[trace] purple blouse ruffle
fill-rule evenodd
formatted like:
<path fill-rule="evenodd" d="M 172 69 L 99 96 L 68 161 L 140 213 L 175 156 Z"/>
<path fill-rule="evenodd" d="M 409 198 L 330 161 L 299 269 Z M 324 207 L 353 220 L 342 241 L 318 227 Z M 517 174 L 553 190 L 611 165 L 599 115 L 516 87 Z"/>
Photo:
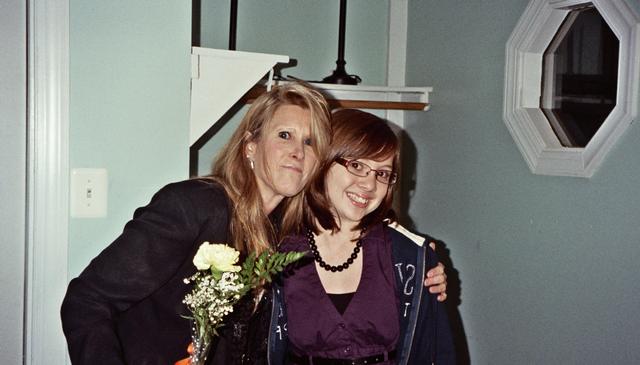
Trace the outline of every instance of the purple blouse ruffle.
<path fill-rule="evenodd" d="M 331 301 L 322 285 L 313 259 L 305 260 L 288 272 L 284 279 L 284 287 L 288 321 L 288 333 L 291 351 L 300 356 L 352 359 L 370 356 L 394 350 L 399 339 L 398 305 L 395 293 L 395 281 L 392 262 L 390 239 L 385 234 L 381 224 L 369 230 L 362 243 L 363 267 L 360 283 L 357 290 L 343 315 L 340 314 Z M 281 246 L 280 251 L 309 251 L 308 242 L 304 236 L 294 236 L 286 239 Z M 378 364 L 392 364 L 391 361 Z"/>

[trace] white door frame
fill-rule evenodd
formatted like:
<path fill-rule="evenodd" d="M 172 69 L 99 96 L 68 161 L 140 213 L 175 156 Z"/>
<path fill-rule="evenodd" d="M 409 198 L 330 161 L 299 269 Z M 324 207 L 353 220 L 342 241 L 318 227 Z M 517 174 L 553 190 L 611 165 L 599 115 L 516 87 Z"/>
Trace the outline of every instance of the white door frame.
<path fill-rule="evenodd" d="M 67 258 L 68 234 L 69 117 L 69 0 L 29 0 L 28 28 L 29 32 L 28 45 L 28 149 L 27 156 L 28 170 L 27 243 L 25 311 L 25 364 L 64 364 L 66 360 L 66 344 L 62 331 L 60 317 L 60 305 L 66 289 L 68 272 Z"/>

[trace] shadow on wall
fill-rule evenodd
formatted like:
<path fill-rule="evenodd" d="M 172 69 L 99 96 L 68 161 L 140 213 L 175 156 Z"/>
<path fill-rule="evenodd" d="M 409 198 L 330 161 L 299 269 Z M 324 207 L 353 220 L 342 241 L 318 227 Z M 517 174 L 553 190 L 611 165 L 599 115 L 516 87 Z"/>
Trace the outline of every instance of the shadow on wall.
<path fill-rule="evenodd" d="M 456 270 L 450 256 L 450 252 L 443 241 L 431 238 L 436 244 L 436 253 L 439 259 L 446 267 L 447 281 L 447 299 L 445 303 L 447 310 L 451 327 L 457 358 L 457 364 L 464 365 L 469 365 L 471 362 L 463 322 L 458 309 L 461 303 L 461 283 L 458 270 Z"/>
<path fill-rule="evenodd" d="M 212 173 L 213 163 L 218 156 L 204 156 L 205 159 L 212 161 L 206 171 L 199 171 L 199 161 L 202 147 L 206 145 L 214 136 L 221 129 L 236 115 L 238 114 L 244 105 L 243 101 L 239 100 L 224 113 L 222 117 L 211 126 L 189 149 L 189 177 L 192 178 L 200 176 L 208 176 Z M 227 142 L 224 140 L 223 144 Z"/>
<path fill-rule="evenodd" d="M 404 226 L 427 237 L 428 240 L 436 243 L 436 253 L 440 262 L 445 265 L 447 278 L 447 299 L 445 303 L 447 310 L 451 327 L 457 358 L 457 364 L 464 365 L 469 365 L 471 362 L 463 322 L 458 309 L 461 303 L 461 283 L 459 275 L 450 256 L 450 251 L 447 247 L 445 242 L 434 238 L 428 234 L 423 233 L 416 230 L 415 223 L 409 215 L 409 208 L 411 201 L 411 196 L 416 186 L 416 171 L 417 151 L 415 145 L 409 135 L 403 130 L 399 131 L 402 144 L 402 148 L 401 152 L 402 160 L 400 185 L 400 189 L 397 193 L 399 201 L 400 210 L 397 214 L 399 222 Z"/>

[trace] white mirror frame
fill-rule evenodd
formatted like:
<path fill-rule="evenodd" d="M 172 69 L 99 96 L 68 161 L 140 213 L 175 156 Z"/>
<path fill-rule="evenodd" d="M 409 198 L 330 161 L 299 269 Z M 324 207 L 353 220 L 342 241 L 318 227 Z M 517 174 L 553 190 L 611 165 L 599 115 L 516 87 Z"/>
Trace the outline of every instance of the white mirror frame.
<path fill-rule="evenodd" d="M 637 115 L 640 52 L 639 40 L 640 18 L 635 10 L 623 0 L 531 0 L 506 44 L 505 87 L 503 116 L 505 123 L 531 171 L 536 174 L 566 176 L 591 177 L 598 167 L 606 154 Z M 589 143 L 583 148 L 563 147 L 540 108 L 543 54 L 567 15 L 573 7 L 589 3 L 593 4 L 620 41 L 619 54 L 617 97 L 616 105 Z"/>

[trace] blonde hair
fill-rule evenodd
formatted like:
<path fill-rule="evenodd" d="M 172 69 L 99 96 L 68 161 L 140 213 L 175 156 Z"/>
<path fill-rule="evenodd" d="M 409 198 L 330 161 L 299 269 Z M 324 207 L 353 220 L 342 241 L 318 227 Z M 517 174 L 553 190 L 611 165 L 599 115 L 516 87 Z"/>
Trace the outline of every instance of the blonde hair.
<path fill-rule="evenodd" d="M 234 247 L 244 254 L 252 252 L 258 254 L 270 249 L 280 239 L 273 225 L 263 210 L 263 204 L 254 173 L 245 155 L 245 147 L 248 142 L 259 142 L 263 129 L 268 125 L 279 106 L 295 105 L 311 112 L 310 132 L 313 149 L 319 161 L 328 153 L 331 135 L 330 114 L 327 102 L 321 94 L 306 84 L 292 83 L 275 87 L 257 98 L 228 142 L 219 153 L 213 165 L 212 177 L 224 187 L 229 197 L 232 207 L 229 232 L 231 235 Z M 282 214 L 279 232 L 290 232 L 300 225 L 304 207 L 304 194 L 297 194 L 282 201 Z M 316 164 L 307 184 L 315 178 L 317 168 Z"/>

